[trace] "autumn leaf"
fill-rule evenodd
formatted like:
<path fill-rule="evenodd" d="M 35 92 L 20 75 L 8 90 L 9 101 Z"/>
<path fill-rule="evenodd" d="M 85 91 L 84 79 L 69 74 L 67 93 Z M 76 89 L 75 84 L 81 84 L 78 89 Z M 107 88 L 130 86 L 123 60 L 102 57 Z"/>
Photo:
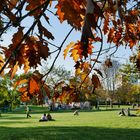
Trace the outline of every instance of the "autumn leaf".
<path fill-rule="evenodd" d="M 41 23 L 42 22 L 38 22 L 38 27 L 40 31 L 40 33 L 41 33 L 46 37 L 49 39 L 52 39 L 53 41 L 54 37 L 51 32 L 48 31 Z"/>
<path fill-rule="evenodd" d="M 23 85 L 28 83 L 28 79 L 18 79 L 14 84 L 14 88 L 15 88 L 20 85 Z"/>
<path fill-rule="evenodd" d="M 62 23 L 64 20 L 68 20 L 66 21 L 72 26 L 77 29 L 81 29 L 83 20 L 82 16 L 86 15 L 85 14 L 85 2 L 86 4 L 85 0 L 70 0 L 72 1 L 68 0 L 58 0 L 58 4 L 56 6 L 57 10 L 56 14 L 60 17 L 59 18 Z"/>
<path fill-rule="evenodd" d="M 63 52 L 65 53 L 63 53 L 64 59 L 65 59 L 71 47 L 72 48 L 73 47 L 75 43 L 73 42 L 69 42 L 71 43 L 67 45 Z"/>
<path fill-rule="evenodd" d="M 49 49 L 47 45 L 48 44 L 44 45 L 40 45 L 40 57 L 42 57 L 44 59 L 48 58 L 49 54 Z"/>
<path fill-rule="evenodd" d="M 82 59 L 83 56 L 82 55 L 83 50 L 82 49 L 82 44 L 79 40 L 78 42 L 74 44 L 74 45 L 70 51 L 71 55 L 69 56 L 72 57 L 75 62 L 79 61 L 78 60 L 78 59 Z"/>
<path fill-rule="evenodd" d="M 30 0 L 26 0 L 28 4 L 27 3 L 26 9 L 27 11 L 31 11 L 38 7 L 38 6 L 43 4 L 43 3 L 47 1 L 43 0 L 32 0 L 34 1 Z M 35 17 L 41 13 L 41 9 L 39 9 L 35 11 L 30 14 L 30 16 L 35 16 Z"/>
<path fill-rule="evenodd" d="M 97 88 L 101 86 L 100 80 L 99 79 L 97 75 L 95 74 L 93 74 L 92 77 L 92 83 L 94 86 L 94 88 Z"/>
<path fill-rule="evenodd" d="M 104 16 L 105 14 L 104 24 L 103 28 L 104 34 L 108 34 L 107 33 L 109 29 L 109 13 L 105 12 Z"/>
<path fill-rule="evenodd" d="M 15 66 L 14 66 L 12 70 L 11 68 L 11 75 L 10 79 L 14 79 L 13 78 L 18 69 L 18 62 L 16 62 Z"/>
<path fill-rule="evenodd" d="M 38 93 L 38 92 L 40 89 L 40 87 L 38 83 L 37 84 L 37 80 L 36 82 L 33 78 L 30 78 L 29 83 L 29 93 L 32 94 Z"/>
<path fill-rule="evenodd" d="M 2 55 L 0 55 L 0 70 L 4 65 L 4 60 Z M 4 70 L 1 74 L 2 76 L 4 74 Z"/>
<path fill-rule="evenodd" d="M 71 50 L 71 55 L 69 56 L 73 57 L 73 59 L 76 63 L 78 61 L 79 57 L 78 50 L 74 49 Z"/>
<path fill-rule="evenodd" d="M 28 87 L 26 86 L 24 87 L 22 87 L 18 89 L 18 91 L 23 93 L 27 91 Z"/>
<path fill-rule="evenodd" d="M 23 37 L 23 30 L 24 28 L 23 27 L 19 27 L 17 32 L 13 35 L 12 42 L 13 44 L 11 45 L 15 47 L 13 48 L 19 47 L 17 45 L 20 43 Z"/>
<path fill-rule="evenodd" d="M 30 100 L 30 97 L 28 96 L 28 92 L 25 92 L 21 94 L 21 100 L 24 102 L 26 102 Z"/>
<path fill-rule="evenodd" d="M 16 5 L 19 0 L 10 0 L 9 3 L 9 10 L 12 10 Z"/>

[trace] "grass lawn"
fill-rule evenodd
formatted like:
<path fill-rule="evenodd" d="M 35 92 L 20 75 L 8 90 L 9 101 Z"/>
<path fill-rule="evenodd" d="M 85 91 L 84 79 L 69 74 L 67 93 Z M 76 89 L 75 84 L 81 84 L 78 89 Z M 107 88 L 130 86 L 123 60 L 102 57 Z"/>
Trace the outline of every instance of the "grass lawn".
<path fill-rule="evenodd" d="M 10 113 L 2 114 L 2 117 L 0 117 L 0 140 L 140 140 L 140 117 L 119 117 L 118 115 L 118 111 L 109 111 L 81 112 L 80 111 L 79 116 L 73 116 L 73 112 L 59 112 L 51 113 L 52 117 L 57 121 L 44 122 L 40 122 L 38 121 L 45 110 L 44 109 L 43 111 L 41 107 L 38 111 L 36 108 L 32 108 L 32 118 L 26 119 L 26 113 L 25 115 L 23 110 L 18 110 L 14 113 Z M 40 109 L 42 112 L 39 112 Z"/>

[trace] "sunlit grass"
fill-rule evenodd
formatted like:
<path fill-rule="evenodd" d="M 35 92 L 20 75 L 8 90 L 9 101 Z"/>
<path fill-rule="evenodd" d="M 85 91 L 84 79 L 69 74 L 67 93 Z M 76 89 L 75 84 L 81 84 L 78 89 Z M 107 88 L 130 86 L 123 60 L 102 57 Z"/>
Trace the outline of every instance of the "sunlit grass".
<path fill-rule="evenodd" d="M 3 114 L 2 115 L 0 119 L 0 140 L 55 140 L 140 140 L 140 117 L 119 117 L 118 115 L 118 111 L 105 111 L 81 112 L 80 111 L 79 116 L 75 116 L 74 117 L 73 112 L 57 112 L 51 113 L 52 117 L 56 120 L 55 121 L 43 122 L 39 122 L 40 116 L 41 118 L 42 113 L 46 111 L 45 109 L 41 110 L 41 114 L 36 108 L 33 108 L 31 115 L 32 115 L 32 118 L 26 118 L 25 110 L 19 111 L 20 113 L 19 115 L 17 110 L 15 113 Z M 35 113 L 35 110 L 37 110 L 37 113 Z"/>

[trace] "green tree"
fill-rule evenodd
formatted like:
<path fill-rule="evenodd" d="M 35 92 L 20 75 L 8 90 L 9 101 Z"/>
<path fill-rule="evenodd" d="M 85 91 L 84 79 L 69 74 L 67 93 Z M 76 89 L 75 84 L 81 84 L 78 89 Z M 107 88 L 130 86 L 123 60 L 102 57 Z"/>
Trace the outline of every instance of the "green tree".
<path fill-rule="evenodd" d="M 5 102 L 8 102 L 6 103 L 10 110 L 11 110 L 16 107 L 19 106 L 20 102 L 20 98 L 19 93 L 13 86 L 13 81 L 15 80 L 11 80 L 8 74 L 6 75 L 5 76 L 5 77 L 0 79 L 0 88 L 1 86 L 0 91 L 0 97 L 1 95 L 0 102 L 0 106 L 3 107 L 4 107 Z"/>

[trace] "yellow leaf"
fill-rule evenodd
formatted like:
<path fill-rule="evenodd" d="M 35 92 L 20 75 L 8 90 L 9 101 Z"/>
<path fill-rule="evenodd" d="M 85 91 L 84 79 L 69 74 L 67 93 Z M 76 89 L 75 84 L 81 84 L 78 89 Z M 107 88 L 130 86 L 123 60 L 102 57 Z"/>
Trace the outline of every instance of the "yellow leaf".
<path fill-rule="evenodd" d="M 24 58 L 24 72 L 27 73 L 30 68 L 28 58 Z"/>
<path fill-rule="evenodd" d="M 79 69 L 78 67 L 75 72 L 76 75 L 80 75 L 81 71 L 80 67 Z"/>
<path fill-rule="evenodd" d="M 76 63 L 78 61 L 79 57 L 78 50 L 74 49 L 70 51 L 72 52 L 71 53 L 70 57 L 73 57 L 73 59 Z"/>
<path fill-rule="evenodd" d="M 82 72 L 80 76 L 82 81 L 87 77 L 87 74 L 83 72 Z"/>
<path fill-rule="evenodd" d="M 71 43 L 67 45 L 64 51 L 63 56 L 64 54 L 64 59 L 65 59 L 71 47 L 72 48 L 73 47 L 75 43 L 73 42 L 69 42 Z"/>

